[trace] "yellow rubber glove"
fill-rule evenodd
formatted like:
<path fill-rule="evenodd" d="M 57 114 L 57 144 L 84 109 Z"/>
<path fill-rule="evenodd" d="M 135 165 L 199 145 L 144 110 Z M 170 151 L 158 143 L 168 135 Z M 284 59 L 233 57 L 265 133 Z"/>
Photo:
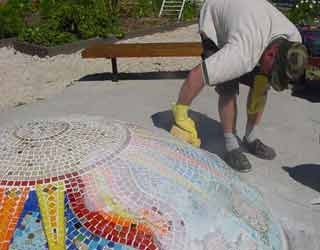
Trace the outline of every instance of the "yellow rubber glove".
<path fill-rule="evenodd" d="M 188 140 L 188 142 L 195 146 L 199 147 L 201 143 L 200 139 L 198 138 L 198 134 L 196 128 L 195 122 L 188 116 L 188 111 L 189 107 L 190 106 L 186 105 L 176 104 L 178 105 L 173 105 L 172 110 L 174 117 L 175 122 L 178 127 L 187 132 L 190 134 L 190 140 Z"/>
<path fill-rule="evenodd" d="M 266 103 L 267 96 L 267 92 L 269 88 L 269 84 L 268 79 L 266 76 L 261 75 L 257 75 L 255 78 L 251 94 L 248 101 L 247 110 L 248 114 L 253 115 L 263 111 Z"/>

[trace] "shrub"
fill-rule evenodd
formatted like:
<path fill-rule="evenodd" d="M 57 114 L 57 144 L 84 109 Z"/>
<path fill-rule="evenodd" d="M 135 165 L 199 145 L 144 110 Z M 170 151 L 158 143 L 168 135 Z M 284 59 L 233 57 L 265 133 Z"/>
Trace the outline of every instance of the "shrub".
<path fill-rule="evenodd" d="M 11 9 L 7 8 L 4 6 L 0 6 L 0 39 L 16 36 L 21 30 L 24 24 L 23 18 L 20 16 L 16 15 L 14 11 Z"/>
<path fill-rule="evenodd" d="M 57 45 L 70 42 L 77 40 L 77 38 L 74 34 L 67 32 L 54 30 L 50 28 L 50 25 L 45 24 L 41 24 L 39 25 L 34 25 L 23 29 L 18 38 L 23 41 L 40 45 L 47 46 Z"/>
<path fill-rule="evenodd" d="M 123 0 L 119 2 L 119 14 L 123 17 L 132 17 L 136 18 L 147 17 L 152 17 L 157 16 L 161 6 L 158 8 L 156 4 L 155 0 Z"/>
<path fill-rule="evenodd" d="M 317 1 L 313 0 L 300 0 L 294 7 L 289 10 L 288 14 L 288 18 L 294 23 L 298 25 L 313 25 L 319 23 L 320 11 L 320 1 L 318 0 Z"/>
<path fill-rule="evenodd" d="M 31 1 L 27 0 L 9 0 L 6 4 L 2 5 L 0 5 L 0 39 L 4 38 L 13 37 L 17 35 L 22 30 L 25 25 L 24 18 L 24 16 L 32 12 L 32 5 Z"/>
<path fill-rule="evenodd" d="M 196 1 L 187 0 L 185 3 L 184 9 L 182 15 L 182 19 L 185 20 L 192 20 L 198 17 L 199 13 L 199 7 L 196 3 Z"/>
<path fill-rule="evenodd" d="M 52 46 L 74 41 L 80 39 L 86 39 L 94 37 L 100 37 L 105 38 L 113 34 L 121 36 L 119 29 L 118 11 L 117 0 L 31 0 L 10 0 L 4 5 L 0 5 L 0 38 L 4 38 L 16 36 L 21 40 L 41 45 Z"/>
<path fill-rule="evenodd" d="M 137 0 L 137 4 L 135 12 L 135 16 L 139 18 L 142 17 L 154 16 L 153 15 L 153 4 L 152 0 Z"/>

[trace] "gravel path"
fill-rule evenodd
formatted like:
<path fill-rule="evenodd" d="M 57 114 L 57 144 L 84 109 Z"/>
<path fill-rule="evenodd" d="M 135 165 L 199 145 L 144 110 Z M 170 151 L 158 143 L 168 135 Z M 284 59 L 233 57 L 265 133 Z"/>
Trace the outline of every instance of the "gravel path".
<path fill-rule="evenodd" d="M 89 60 L 85 60 L 81 59 L 80 51 L 70 55 L 60 55 L 49 58 L 40 58 L 36 56 L 30 56 L 16 51 L 12 48 L 0 48 L 0 91 L 1 95 L 0 102 L 0 111 L 19 105 L 28 103 L 54 95 L 62 91 L 71 82 L 87 75 L 105 72 L 111 72 L 111 65 L 110 60 L 99 59 Z M 190 69 L 199 62 L 199 58 L 143 58 L 138 60 L 134 59 L 120 59 L 118 65 L 120 72 L 138 72 L 161 71 L 186 70 Z M 192 25 L 172 31 L 154 34 L 122 41 L 122 43 L 165 42 L 178 42 L 199 41 L 200 39 L 197 29 L 198 25 Z"/>

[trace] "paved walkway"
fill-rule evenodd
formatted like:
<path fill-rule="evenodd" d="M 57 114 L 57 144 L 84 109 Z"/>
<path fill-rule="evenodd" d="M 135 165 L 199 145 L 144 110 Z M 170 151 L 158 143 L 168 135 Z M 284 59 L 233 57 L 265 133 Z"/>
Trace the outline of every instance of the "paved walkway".
<path fill-rule="evenodd" d="M 320 104 L 310 102 L 290 96 L 289 93 L 277 94 L 272 91 L 262 125 L 258 132 L 264 141 L 275 147 L 279 156 L 273 161 L 264 161 L 248 155 L 253 164 L 253 172 L 246 174 L 240 174 L 242 178 L 260 189 L 273 212 L 281 222 L 289 236 L 292 249 L 298 250 L 320 250 L 320 205 L 312 205 L 311 201 L 320 197 L 320 146 L 319 142 L 320 128 Z M 10 122 L 29 119 L 50 117 L 73 114 L 100 115 L 111 118 L 134 122 L 147 127 L 157 126 L 165 128 L 170 127 L 170 104 L 176 100 L 182 80 L 167 79 L 157 80 L 136 80 L 122 81 L 116 84 L 109 81 L 83 81 L 77 82 L 58 95 L 50 97 L 49 99 L 10 109 L 0 114 L 0 125 Z M 192 105 L 192 114 L 199 124 L 204 149 L 219 154 L 223 153 L 223 141 L 222 132 L 218 122 L 217 105 L 217 96 L 211 88 L 206 87 Z M 241 89 L 239 104 L 239 121 L 238 126 L 239 136 L 243 136 L 245 124 L 245 105 L 248 88 L 244 86 Z"/>

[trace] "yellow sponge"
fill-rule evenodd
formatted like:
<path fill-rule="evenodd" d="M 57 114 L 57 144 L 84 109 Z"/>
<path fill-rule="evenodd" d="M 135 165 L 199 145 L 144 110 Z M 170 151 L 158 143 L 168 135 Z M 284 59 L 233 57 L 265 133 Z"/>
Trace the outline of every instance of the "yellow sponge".
<path fill-rule="evenodd" d="M 201 142 L 200 138 L 194 137 L 191 133 L 180 128 L 174 125 L 173 126 L 170 131 L 171 134 L 176 137 L 181 139 L 186 142 L 191 144 L 196 147 L 200 147 L 201 143 Z"/>

